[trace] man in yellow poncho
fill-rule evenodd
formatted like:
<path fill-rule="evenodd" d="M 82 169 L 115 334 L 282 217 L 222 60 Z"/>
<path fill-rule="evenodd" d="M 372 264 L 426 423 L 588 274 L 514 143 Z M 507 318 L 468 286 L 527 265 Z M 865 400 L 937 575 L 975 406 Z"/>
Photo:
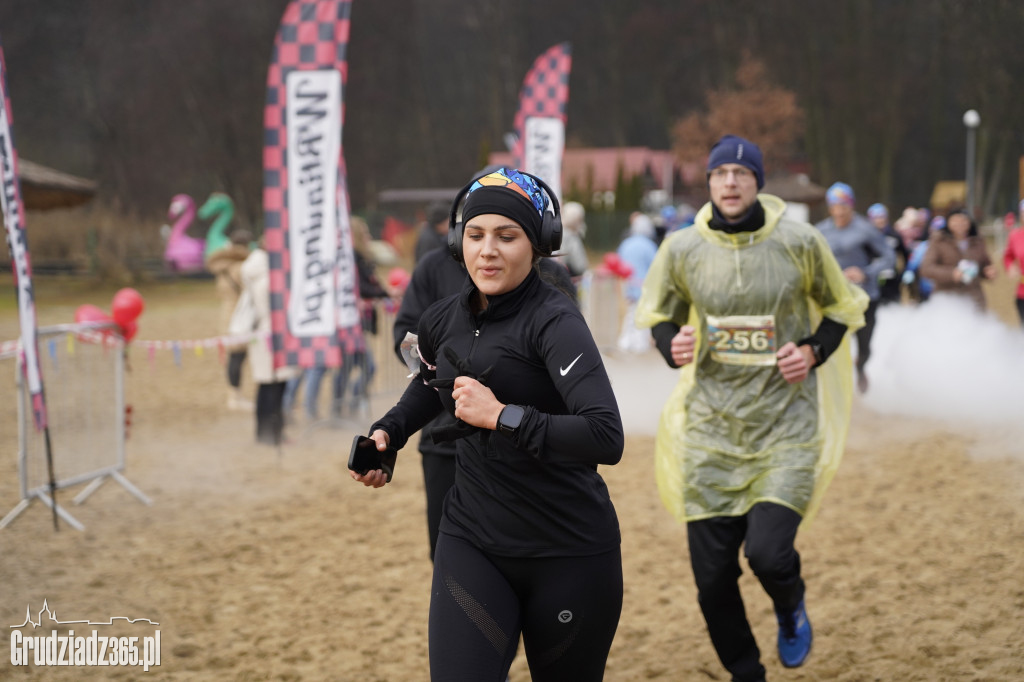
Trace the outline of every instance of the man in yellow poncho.
<path fill-rule="evenodd" d="M 638 326 L 651 327 L 656 345 L 671 367 L 683 367 L 679 383 L 663 411 L 657 441 L 656 464 L 659 489 L 669 511 L 685 522 L 699 601 L 715 651 L 736 682 L 766 679 L 738 586 L 740 547 L 774 605 L 779 625 L 778 652 L 784 667 L 801 666 L 811 649 L 812 633 L 804 605 L 804 584 L 794 540 L 801 521 L 810 517 L 836 467 L 845 439 L 852 393 L 852 370 L 845 332 L 862 326 L 868 296 L 848 283 L 824 239 L 812 226 L 783 217 L 785 202 L 774 196 L 757 194 L 765 182 L 761 152 L 753 142 L 728 134 L 711 149 L 707 169 L 711 201 L 698 212 L 694 227 L 674 233 L 663 243 L 644 283 L 636 317 Z"/>

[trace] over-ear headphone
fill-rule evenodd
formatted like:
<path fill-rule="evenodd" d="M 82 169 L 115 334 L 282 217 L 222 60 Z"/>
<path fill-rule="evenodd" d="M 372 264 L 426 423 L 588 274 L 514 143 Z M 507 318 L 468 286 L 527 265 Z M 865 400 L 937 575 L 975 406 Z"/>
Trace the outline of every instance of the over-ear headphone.
<path fill-rule="evenodd" d="M 539 177 L 523 171 L 517 171 L 533 180 L 548 195 L 552 211 L 545 210 L 543 214 L 539 242 L 536 246 L 541 255 L 549 256 L 560 247 L 562 239 L 562 228 L 560 206 L 554 191 Z M 485 175 L 476 177 L 460 190 L 453 201 L 449 218 L 448 244 L 449 252 L 456 261 L 462 263 L 463 259 L 462 245 L 464 228 L 462 222 L 457 220 L 458 210 L 463 200 L 474 183 Z"/>

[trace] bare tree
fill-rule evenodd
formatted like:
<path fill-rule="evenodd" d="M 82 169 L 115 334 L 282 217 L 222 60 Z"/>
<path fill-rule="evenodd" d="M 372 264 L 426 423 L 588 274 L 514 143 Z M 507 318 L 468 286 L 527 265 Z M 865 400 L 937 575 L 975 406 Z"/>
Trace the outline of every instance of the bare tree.
<path fill-rule="evenodd" d="M 964 110 L 975 107 L 982 115 L 978 164 L 986 209 L 1002 211 L 1016 196 L 1016 159 L 1024 153 L 1024 128 L 1018 123 L 1024 92 L 1015 82 L 1024 69 L 1024 4 L 1016 0 L 776 0 L 737 0 L 724 6 L 719 0 L 604 0 L 599 3 L 547 0 L 540 15 L 535 4 L 466 3 L 459 0 L 354 0 L 352 14 L 344 141 L 353 208 L 363 210 L 384 187 L 459 186 L 512 126 L 521 80 L 535 57 L 551 45 L 568 40 L 573 48 L 567 135 L 569 146 L 671 146 L 698 160 L 721 131 L 744 133 L 765 146 L 768 163 L 797 162 L 822 183 L 843 179 L 854 185 L 860 200 L 923 204 L 936 180 L 964 177 Z M 143 215 L 145 230 L 162 220 L 170 195 L 186 191 L 201 201 L 213 190 L 225 191 L 237 201 L 239 220 L 257 225 L 262 215 L 262 125 L 267 68 L 278 23 L 288 1 L 188 0 L 6 0 L 0 4 L 0 22 L 20 153 L 28 158 L 100 181 L 100 199 Z"/>
<path fill-rule="evenodd" d="M 782 166 L 793 156 L 794 145 L 803 132 L 803 112 L 797 104 L 795 92 L 771 84 L 764 63 L 746 53 L 735 75 L 735 87 L 709 91 L 707 95 L 707 108 L 705 112 L 696 111 L 685 116 L 673 126 L 673 149 L 681 161 L 703 162 L 712 144 L 724 134 L 736 134 L 752 140 L 763 150 L 767 165 Z"/>

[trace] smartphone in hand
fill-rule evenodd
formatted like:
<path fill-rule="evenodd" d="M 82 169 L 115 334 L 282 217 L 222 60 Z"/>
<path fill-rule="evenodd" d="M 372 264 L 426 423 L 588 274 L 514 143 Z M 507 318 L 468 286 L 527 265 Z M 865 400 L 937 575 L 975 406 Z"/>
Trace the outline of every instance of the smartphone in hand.
<path fill-rule="evenodd" d="M 386 474 L 389 484 L 393 479 L 393 474 L 397 458 L 397 449 L 388 446 L 384 451 L 379 451 L 374 440 L 366 436 L 356 435 L 353 440 L 348 463 L 348 468 L 353 471 L 362 475 L 374 470 L 380 469 Z"/>

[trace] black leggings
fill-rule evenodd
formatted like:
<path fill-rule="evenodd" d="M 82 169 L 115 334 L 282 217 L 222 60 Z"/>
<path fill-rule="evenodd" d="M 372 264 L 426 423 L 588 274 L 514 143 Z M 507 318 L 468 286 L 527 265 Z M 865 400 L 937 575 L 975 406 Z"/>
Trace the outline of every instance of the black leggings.
<path fill-rule="evenodd" d="M 865 325 L 855 332 L 857 340 L 858 351 L 855 365 L 858 371 L 862 371 L 870 358 L 871 352 L 871 342 L 876 320 L 876 314 L 879 303 L 878 301 L 870 301 L 869 305 L 864 313 Z"/>
<path fill-rule="evenodd" d="M 283 408 L 283 399 L 286 382 L 279 382 L 258 384 L 255 407 L 256 421 L 256 437 L 258 442 L 273 445 L 280 445 L 283 438 L 284 419 Z"/>
<path fill-rule="evenodd" d="M 227 370 L 227 374 L 229 385 L 234 388 L 239 388 L 241 385 L 241 374 L 243 363 L 247 356 L 247 352 L 244 348 L 243 350 L 231 352 L 228 357 Z"/>
<path fill-rule="evenodd" d="M 765 670 L 760 662 L 760 653 L 746 615 L 738 581 L 742 572 L 738 558 L 741 545 L 752 570 L 771 599 L 777 611 L 793 611 L 804 597 L 804 583 L 801 577 L 800 557 L 794 546 L 796 533 L 802 518 L 797 512 L 775 503 L 757 503 L 746 515 L 737 517 L 716 517 L 687 523 L 687 529 L 691 562 L 698 591 L 698 601 L 706 622 L 712 643 L 722 663 L 736 681 L 764 679 Z"/>
<path fill-rule="evenodd" d="M 1024 298 L 1016 298 L 1016 304 L 1017 310 L 1019 314 L 1019 318 L 1023 327 L 1024 325 Z"/>
<path fill-rule="evenodd" d="M 430 556 L 433 561 L 437 542 L 444 500 L 455 479 L 455 460 L 454 453 L 448 454 L 421 453 L 426 497 L 426 511 L 430 549 Z"/>
<path fill-rule="evenodd" d="M 462 539 L 441 532 L 436 549 L 429 619 L 429 662 L 432 682 L 504 682 L 522 637 L 533 682 L 597 682 L 603 679 L 606 662 L 621 612 L 623 590 L 620 548 L 589 557 L 514 558 L 489 555 Z"/>

